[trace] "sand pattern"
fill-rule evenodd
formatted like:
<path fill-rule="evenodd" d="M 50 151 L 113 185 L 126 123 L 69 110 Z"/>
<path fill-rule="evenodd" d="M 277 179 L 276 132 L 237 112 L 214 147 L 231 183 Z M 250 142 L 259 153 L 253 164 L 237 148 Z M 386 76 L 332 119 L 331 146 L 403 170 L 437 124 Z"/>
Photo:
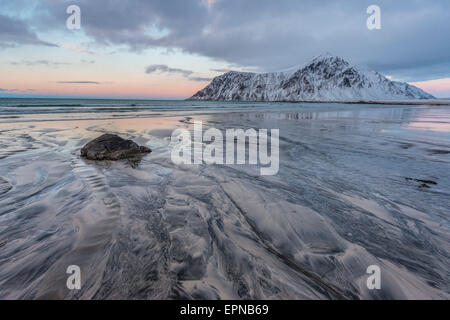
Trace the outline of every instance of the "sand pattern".
<path fill-rule="evenodd" d="M 333 299 L 450 299 L 450 177 L 448 173 L 450 142 L 450 111 L 439 107 L 331 105 L 302 109 L 292 106 L 291 110 L 255 112 L 225 112 L 206 115 L 193 114 L 188 117 L 157 117 L 133 119 L 8 122 L 0 124 L 1 149 L 0 172 L 0 273 L 0 299 L 48 298 L 53 299 Z M 280 170 L 277 176 L 260 176 L 258 166 L 220 165 L 175 166 L 170 159 L 170 134 L 175 127 L 192 128 L 193 119 L 202 119 L 205 128 L 280 128 Z M 88 141 L 106 132 L 118 134 L 154 150 L 134 165 L 126 161 L 91 161 L 80 158 L 79 150 Z M 66 268 L 74 263 L 82 269 L 82 290 L 70 292 L 66 287 Z M 366 268 L 374 263 L 382 269 L 382 290 L 368 290 Z"/>

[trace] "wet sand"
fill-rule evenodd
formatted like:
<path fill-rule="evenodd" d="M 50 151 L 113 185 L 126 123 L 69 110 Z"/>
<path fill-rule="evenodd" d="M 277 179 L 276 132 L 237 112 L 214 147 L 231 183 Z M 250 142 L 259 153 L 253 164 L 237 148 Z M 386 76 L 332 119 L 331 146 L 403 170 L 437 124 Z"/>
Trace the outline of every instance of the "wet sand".
<path fill-rule="evenodd" d="M 450 109 L 446 107 L 396 106 L 344 106 L 320 106 L 314 110 L 290 110 L 218 112 L 214 114 L 192 114 L 188 118 L 177 116 L 160 116 L 119 119 L 71 120 L 65 121 L 38 119 L 23 121 L 8 120 L 0 124 L 0 244 L 0 285 L 0 299 L 378 299 L 450 299 Z M 194 119 L 202 120 L 205 128 L 280 128 L 280 170 L 276 176 L 260 176 L 258 166 L 199 165 L 177 166 L 170 161 L 170 136 L 174 128 L 191 128 Z M 110 162 L 87 161 L 80 158 L 79 150 L 88 141 L 106 132 L 115 133 L 151 148 L 153 152 L 136 165 L 126 161 Z M 80 265 L 82 274 L 82 289 L 70 292 L 66 286 L 68 265 Z M 381 269 L 381 290 L 367 290 L 368 265 L 378 265 Z"/>

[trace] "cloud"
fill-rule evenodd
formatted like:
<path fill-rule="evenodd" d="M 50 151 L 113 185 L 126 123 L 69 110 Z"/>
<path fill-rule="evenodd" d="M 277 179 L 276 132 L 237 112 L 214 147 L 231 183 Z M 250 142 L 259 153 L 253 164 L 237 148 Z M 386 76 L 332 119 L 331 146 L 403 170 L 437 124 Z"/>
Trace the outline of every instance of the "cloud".
<path fill-rule="evenodd" d="M 31 61 L 25 60 L 23 61 L 18 62 L 16 61 L 10 62 L 11 65 L 18 65 L 33 66 L 37 66 L 39 65 L 53 67 L 58 67 L 66 65 L 71 65 L 71 63 L 63 62 L 54 62 L 46 60 L 39 60 Z"/>
<path fill-rule="evenodd" d="M 161 64 L 159 65 L 151 65 L 146 68 L 145 73 L 150 74 L 158 72 L 163 73 L 175 74 L 179 74 L 191 81 L 205 82 L 213 80 L 211 78 L 199 77 L 195 77 L 191 76 L 194 72 L 190 70 L 181 69 L 177 68 L 172 68 L 166 65 Z"/>
<path fill-rule="evenodd" d="M 209 9 L 211 9 L 214 4 L 217 0 L 202 0 Z"/>
<path fill-rule="evenodd" d="M 97 84 L 102 84 L 102 82 L 92 81 L 59 81 L 56 83 L 61 84 L 94 84 L 99 85 Z"/>
<path fill-rule="evenodd" d="M 47 42 L 43 41 L 39 39 L 35 32 L 32 31 L 25 21 L 0 14 L 0 48 L 15 47 L 19 45 L 40 45 L 52 47 L 57 47 L 57 45 Z"/>
<path fill-rule="evenodd" d="M 83 43 L 79 44 L 75 43 L 64 43 L 60 46 L 63 48 L 76 53 L 81 54 L 93 55 L 94 56 L 101 57 L 101 55 L 88 48 L 94 45 L 91 44 L 93 43 Z"/>
<path fill-rule="evenodd" d="M 208 1 L 204 0 L 123 0 L 119 1 L 103 0 L 79 0 L 75 2 L 82 8 L 82 29 L 85 35 L 98 46 L 121 48 L 125 47 L 129 50 L 139 52 L 149 48 L 179 49 L 187 53 L 203 56 L 242 67 L 254 67 L 261 71 L 273 71 L 301 64 L 319 54 L 328 51 L 354 62 L 401 79 L 422 80 L 450 76 L 450 50 L 448 14 L 450 10 L 450 0 L 384 1 L 380 3 L 382 24 L 382 30 L 368 30 L 366 26 L 366 9 L 374 0 L 351 1 L 317 0 L 245 0 Z M 45 15 L 39 19 L 41 28 L 48 29 L 65 24 L 66 15 L 61 14 L 69 4 L 73 4 L 73 0 L 40 0 L 41 10 Z M 29 36 L 27 41 L 36 41 L 37 37 Z"/>
<path fill-rule="evenodd" d="M 31 67 L 36 66 L 44 66 L 48 67 L 57 68 L 64 66 L 72 65 L 72 63 L 66 62 L 60 62 L 45 60 L 24 60 L 22 61 L 13 61 L 9 63 L 10 65 L 17 66 L 27 66 Z M 97 61 L 93 60 L 88 60 L 82 59 L 79 61 L 83 64 L 93 64 Z"/>
<path fill-rule="evenodd" d="M 36 91 L 37 90 L 31 89 L 8 89 L 0 88 L 0 93 L 27 93 Z"/>
<path fill-rule="evenodd" d="M 189 77 L 189 80 L 193 81 L 202 82 L 208 82 L 212 81 L 212 78 L 204 77 Z"/>
<path fill-rule="evenodd" d="M 173 73 L 180 74 L 185 77 L 187 77 L 194 73 L 193 72 L 193 71 L 175 68 L 171 68 L 166 65 L 160 64 L 158 65 L 151 65 L 146 68 L 145 73 L 149 74 L 157 72 L 166 73 Z"/>

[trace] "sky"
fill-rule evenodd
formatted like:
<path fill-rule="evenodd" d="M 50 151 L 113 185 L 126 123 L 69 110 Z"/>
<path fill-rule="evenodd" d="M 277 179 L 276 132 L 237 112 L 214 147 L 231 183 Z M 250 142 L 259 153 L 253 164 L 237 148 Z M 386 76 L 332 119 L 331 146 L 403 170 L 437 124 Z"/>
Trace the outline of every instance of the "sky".
<path fill-rule="evenodd" d="M 207 85 L 212 78 L 230 70 L 261 72 L 276 71 L 302 65 L 314 57 L 327 52 L 340 56 L 352 63 L 373 69 L 393 79 L 413 84 L 440 98 L 450 97 L 450 24 L 449 20 L 450 0 L 320 0 L 61 0 L 0 0 L 0 97 L 87 97 L 112 98 L 184 99 Z M 365 11 L 373 3 L 381 8 L 381 30 L 368 30 L 366 21 L 370 15 Z M 65 23 L 70 16 L 66 11 L 70 5 L 78 5 L 81 11 L 80 29 L 70 30 Z"/>

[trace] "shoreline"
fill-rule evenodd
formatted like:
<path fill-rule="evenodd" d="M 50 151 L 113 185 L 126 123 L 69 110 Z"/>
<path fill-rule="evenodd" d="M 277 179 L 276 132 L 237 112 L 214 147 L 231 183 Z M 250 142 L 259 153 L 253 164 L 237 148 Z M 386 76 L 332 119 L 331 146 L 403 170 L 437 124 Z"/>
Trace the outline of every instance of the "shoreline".
<path fill-rule="evenodd" d="M 218 114 L 255 113 L 293 113 L 333 111 L 352 111 L 357 109 L 350 109 L 347 107 L 360 105 L 362 111 L 367 106 L 406 107 L 441 107 L 450 106 L 450 100 L 440 103 L 433 103 L 425 104 L 420 101 L 413 103 L 405 101 L 389 102 L 385 101 L 367 102 L 313 102 L 309 101 L 303 102 L 294 102 L 282 101 L 278 102 L 244 101 L 211 101 L 211 103 L 219 103 L 218 105 L 205 106 L 210 101 L 201 100 L 202 106 L 191 108 L 193 107 L 189 106 L 182 110 L 183 105 L 178 105 L 174 108 L 158 108 L 153 112 L 148 106 L 143 110 L 136 109 L 136 111 L 104 111 L 101 109 L 95 112 L 75 109 L 70 109 L 65 112 L 51 112 L 51 107 L 46 112 L 12 113 L 2 113 L 0 108 L 0 124 L 65 121 L 91 121 L 104 120 L 112 121 L 122 119 L 133 119 L 156 118 L 172 117 L 205 116 Z M 231 107 L 223 107 L 220 103 L 229 104 Z M 319 107 L 312 108 L 313 105 L 322 105 Z M 178 103 L 183 101 L 176 100 Z"/>
<path fill-rule="evenodd" d="M 407 105 L 442 106 L 450 106 L 450 99 L 442 99 L 404 100 L 398 100 L 366 101 L 307 101 L 301 100 L 297 101 L 281 100 L 266 101 L 262 100 L 211 100 L 193 99 L 189 98 L 184 101 L 193 101 L 216 102 L 223 102 L 238 103 L 242 102 L 265 103 L 308 103 L 317 104 L 321 103 L 334 104 L 359 104 L 366 105 L 364 104 L 397 105 Z M 428 103 L 423 103 L 427 101 L 433 101 Z"/>

